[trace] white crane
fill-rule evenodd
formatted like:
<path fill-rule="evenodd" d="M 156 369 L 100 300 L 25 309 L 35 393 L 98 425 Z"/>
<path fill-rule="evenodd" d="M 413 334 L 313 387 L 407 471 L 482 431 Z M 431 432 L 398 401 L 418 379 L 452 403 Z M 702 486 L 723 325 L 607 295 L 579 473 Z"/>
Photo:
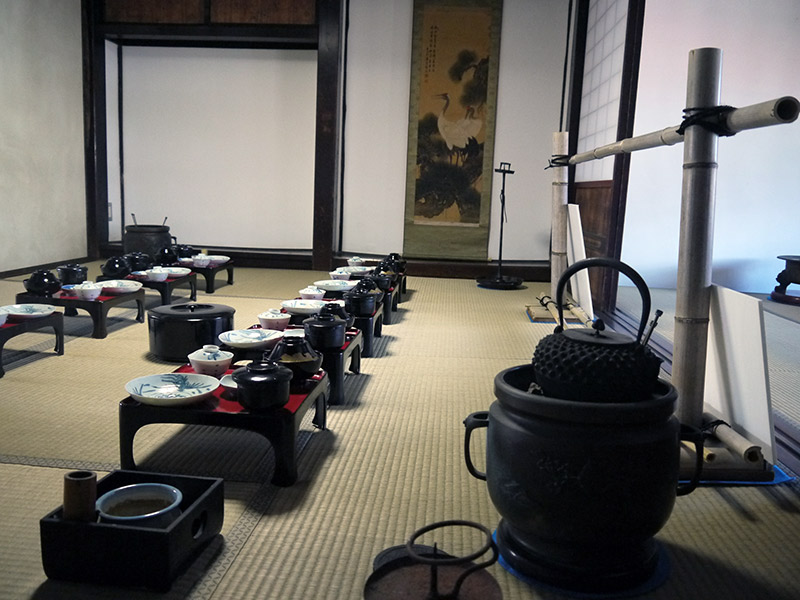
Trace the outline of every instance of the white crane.
<path fill-rule="evenodd" d="M 440 134 L 447 146 L 451 157 L 455 155 L 457 163 L 461 151 L 467 146 L 470 136 L 464 126 L 466 119 L 462 119 L 458 121 L 451 121 L 446 118 L 445 114 L 449 106 L 450 102 L 449 94 L 439 94 L 435 97 L 441 98 L 445 101 L 444 105 L 438 117 L 437 125 Z"/>

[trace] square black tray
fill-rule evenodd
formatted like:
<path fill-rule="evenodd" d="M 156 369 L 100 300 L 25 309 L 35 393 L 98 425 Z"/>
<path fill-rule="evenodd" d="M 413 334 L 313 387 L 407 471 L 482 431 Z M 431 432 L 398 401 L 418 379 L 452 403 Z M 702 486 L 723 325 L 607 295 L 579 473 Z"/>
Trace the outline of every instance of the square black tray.
<path fill-rule="evenodd" d="M 173 485 L 182 492 L 181 515 L 166 528 L 140 527 L 94 522 L 69 521 L 62 518 L 64 507 L 60 507 L 40 519 L 40 530 L 42 561 L 46 575 L 52 579 L 132 587 L 142 587 L 163 591 L 169 590 L 173 581 L 196 556 L 208 542 L 221 531 L 224 513 L 223 480 L 218 478 L 195 477 L 136 471 L 117 470 L 97 482 L 97 497 L 112 489 L 135 483 L 152 482 Z"/>

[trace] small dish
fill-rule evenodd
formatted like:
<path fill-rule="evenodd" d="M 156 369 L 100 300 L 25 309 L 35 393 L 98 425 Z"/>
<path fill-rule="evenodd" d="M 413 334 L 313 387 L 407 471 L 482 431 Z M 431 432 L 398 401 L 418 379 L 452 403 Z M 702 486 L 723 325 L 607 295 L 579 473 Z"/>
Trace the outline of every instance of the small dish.
<path fill-rule="evenodd" d="M 18 321 L 48 316 L 55 311 L 55 307 L 51 305 L 39 304 L 32 303 L 30 304 L 22 304 L 8 305 L 0 307 L 0 311 L 6 314 L 8 320 L 14 321 Z"/>
<path fill-rule="evenodd" d="M 101 282 L 103 289 L 107 294 L 116 295 L 135 292 L 142 288 L 142 282 L 127 280 L 110 280 Z"/>
<path fill-rule="evenodd" d="M 258 317 L 259 322 L 263 328 L 268 329 L 283 331 L 289 323 L 291 317 L 290 313 L 282 312 L 276 309 L 272 309 L 259 314 Z"/>
<path fill-rule="evenodd" d="M 326 291 L 337 291 L 341 292 L 348 291 L 354 288 L 358 283 L 357 281 L 353 281 L 337 279 L 331 280 L 322 280 L 314 282 L 314 285 L 319 288 Z"/>
<path fill-rule="evenodd" d="M 129 381 L 125 386 L 126 392 L 134 399 L 144 404 L 159 406 L 177 406 L 194 403 L 209 397 L 219 386 L 219 380 L 208 375 L 185 373 L 165 373 L 140 377 Z"/>
<path fill-rule="evenodd" d="M 170 278 L 174 277 L 178 277 L 187 275 L 191 273 L 191 269 L 186 267 L 162 267 L 161 269 L 167 272 Z"/>
<path fill-rule="evenodd" d="M 169 277 L 169 273 L 165 268 L 157 267 L 152 269 L 148 269 L 146 272 L 148 281 L 159 282 L 163 282 Z"/>
<path fill-rule="evenodd" d="M 138 281 L 144 281 L 148 279 L 148 276 L 146 271 L 133 271 L 130 275 L 131 278 Z"/>
<path fill-rule="evenodd" d="M 220 380 L 220 385 L 226 389 L 229 393 L 234 394 L 238 387 L 237 383 L 233 379 L 232 374 L 225 374 Z"/>
<path fill-rule="evenodd" d="M 320 300 L 324 297 L 325 291 L 317 287 L 310 286 L 303 289 L 299 290 L 299 294 L 301 299 L 314 300 Z"/>
<path fill-rule="evenodd" d="M 280 304 L 285 310 L 291 314 L 310 315 L 318 313 L 326 301 L 320 300 L 296 299 L 284 301 Z"/>
<path fill-rule="evenodd" d="M 242 330 L 231 330 L 219 334 L 219 339 L 222 343 L 235 348 L 248 349 L 261 349 L 272 348 L 283 336 L 283 332 L 270 329 L 246 329 Z"/>

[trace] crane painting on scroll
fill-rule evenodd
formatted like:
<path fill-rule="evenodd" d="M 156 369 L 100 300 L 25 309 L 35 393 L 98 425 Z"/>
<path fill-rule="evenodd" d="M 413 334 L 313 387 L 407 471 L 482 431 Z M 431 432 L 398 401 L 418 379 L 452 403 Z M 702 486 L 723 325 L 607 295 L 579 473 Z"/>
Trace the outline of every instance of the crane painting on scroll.
<path fill-rule="evenodd" d="M 404 240 L 404 255 L 428 258 L 486 259 L 489 230 L 494 131 L 501 0 L 415 0 L 414 17 Z"/>

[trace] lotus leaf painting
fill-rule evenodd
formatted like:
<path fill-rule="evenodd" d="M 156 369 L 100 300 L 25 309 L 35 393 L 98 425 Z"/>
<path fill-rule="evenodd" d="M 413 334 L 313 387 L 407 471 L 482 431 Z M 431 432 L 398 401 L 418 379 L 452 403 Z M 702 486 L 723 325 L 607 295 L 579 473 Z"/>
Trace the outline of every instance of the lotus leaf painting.
<path fill-rule="evenodd" d="M 416 0 L 414 12 L 414 37 L 412 61 L 407 184 L 404 239 L 404 255 L 437 258 L 486 259 L 491 195 L 494 126 L 501 9 L 501 0 Z"/>

